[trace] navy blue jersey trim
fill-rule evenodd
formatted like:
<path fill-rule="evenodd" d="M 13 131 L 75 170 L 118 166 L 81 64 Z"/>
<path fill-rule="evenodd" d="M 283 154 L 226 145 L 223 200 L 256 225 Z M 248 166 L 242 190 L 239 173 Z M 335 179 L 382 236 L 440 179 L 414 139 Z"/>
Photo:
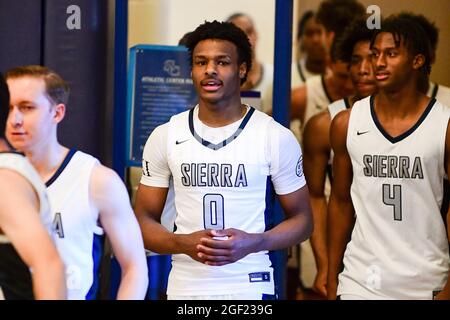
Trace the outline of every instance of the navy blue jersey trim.
<path fill-rule="evenodd" d="M 329 101 L 330 105 L 333 101 L 327 90 L 325 83 L 325 79 L 323 74 L 321 77 L 321 81 L 324 92 L 326 96 Z"/>
<path fill-rule="evenodd" d="M 45 185 L 48 187 L 56 180 L 63 171 L 70 161 L 77 150 L 75 149 L 70 149 L 70 150 L 63 161 L 63 162 L 61 165 L 52 177 L 47 181 Z"/>
<path fill-rule="evenodd" d="M 261 96 L 261 92 L 257 91 L 241 91 L 240 95 L 242 99 L 243 97 L 247 98 L 260 98 Z"/>
<path fill-rule="evenodd" d="M 348 97 L 345 97 L 343 98 L 346 109 L 350 109 L 351 107 L 350 102 Z"/>
<path fill-rule="evenodd" d="M 192 134 L 196 140 L 204 146 L 213 150 L 218 150 L 225 146 L 229 144 L 237 138 L 243 130 L 247 124 L 253 114 L 255 110 L 252 106 L 244 118 L 238 129 L 228 138 L 220 143 L 214 144 L 200 137 L 196 132 L 194 128 L 194 122 L 193 118 L 194 114 L 194 107 L 189 112 L 189 127 Z"/>
<path fill-rule="evenodd" d="M 444 225 L 445 225 L 446 230 L 448 229 L 447 218 L 447 214 L 450 204 L 450 189 L 449 180 L 445 178 L 443 180 L 443 197 L 440 210 Z"/>
<path fill-rule="evenodd" d="M 300 61 L 297 62 L 297 67 L 300 77 L 303 82 L 306 82 L 306 77 L 304 75 L 301 65 Z"/>
<path fill-rule="evenodd" d="M 327 164 L 326 169 L 326 173 L 329 179 L 331 185 L 333 182 L 332 166 L 331 164 Z"/>
<path fill-rule="evenodd" d="M 278 300 L 278 295 L 276 294 L 272 295 L 266 294 L 262 294 L 262 299 L 263 301 L 270 300 Z"/>
<path fill-rule="evenodd" d="M 374 94 L 370 98 L 370 109 L 372 118 L 378 130 L 382 133 L 384 137 L 392 143 L 396 143 L 401 141 L 406 138 L 414 132 L 421 124 L 427 117 L 436 101 L 436 99 L 431 99 L 428 105 L 423 113 L 418 120 L 410 129 L 396 137 L 390 136 L 384 129 L 379 121 L 374 109 Z"/>
<path fill-rule="evenodd" d="M 439 87 L 439 85 L 435 83 L 434 86 L 433 90 L 432 91 L 431 99 L 435 99 L 437 95 Z"/>
<path fill-rule="evenodd" d="M 268 176 L 266 180 L 265 204 L 264 217 L 265 227 L 264 231 L 266 231 L 270 229 L 275 225 L 274 220 L 273 206 L 275 199 L 275 193 L 273 192 L 274 188 L 271 180 L 271 176 Z"/>
<path fill-rule="evenodd" d="M 93 271 L 93 281 L 89 290 L 85 297 L 86 300 L 93 300 L 97 299 L 100 287 L 100 266 L 103 254 L 104 242 L 105 235 L 100 235 L 94 234 L 93 241 L 92 252 L 93 268 L 92 273 Z"/>

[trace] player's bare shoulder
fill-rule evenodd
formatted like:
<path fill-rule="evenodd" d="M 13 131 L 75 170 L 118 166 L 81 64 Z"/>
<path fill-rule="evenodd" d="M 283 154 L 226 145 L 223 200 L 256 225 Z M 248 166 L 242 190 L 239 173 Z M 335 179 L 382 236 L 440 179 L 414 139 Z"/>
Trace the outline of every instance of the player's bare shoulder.
<path fill-rule="evenodd" d="M 328 133 L 330 128 L 331 122 L 332 119 L 328 110 L 324 110 L 317 114 L 312 117 L 306 124 L 304 132 L 304 136 L 309 135 L 316 133 L 314 134 L 321 133 L 323 132 Z"/>
<path fill-rule="evenodd" d="M 126 189 L 124 184 L 117 173 L 113 170 L 101 164 L 96 164 L 92 170 L 90 181 L 90 196 L 96 206 L 99 208 L 109 203 L 113 203 L 117 200 L 121 199 L 124 194 L 126 195 Z"/>

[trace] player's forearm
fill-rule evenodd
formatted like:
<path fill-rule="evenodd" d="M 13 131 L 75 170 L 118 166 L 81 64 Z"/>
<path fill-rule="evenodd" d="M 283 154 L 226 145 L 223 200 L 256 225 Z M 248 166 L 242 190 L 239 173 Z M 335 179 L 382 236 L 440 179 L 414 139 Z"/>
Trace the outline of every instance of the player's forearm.
<path fill-rule="evenodd" d="M 177 234 L 170 232 L 158 222 L 150 218 L 139 218 L 139 223 L 143 236 L 145 249 L 161 254 L 191 254 L 192 248 L 200 241 L 193 240 L 190 235 L 182 234 Z"/>
<path fill-rule="evenodd" d="M 333 279 L 337 281 L 337 276 L 340 270 L 346 246 L 350 238 L 354 223 L 354 216 L 353 207 L 350 201 L 342 201 L 332 196 L 330 200 L 330 204 L 327 223 L 328 237 L 328 257 L 329 261 L 328 268 L 329 280 Z"/>
<path fill-rule="evenodd" d="M 313 221 L 310 215 L 304 214 L 299 214 L 285 220 L 273 228 L 263 233 L 260 242 L 260 250 L 277 250 L 286 248 L 302 242 L 309 238 L 313 229 Z"/>
<path fill-rule="evenodd" d="M 317 265 L 318 270 L 326 270 L 328 267 L 327 230 L 327 205 L 325 197 L 317 197 L 311 196 L 310 200 L 314 223 L 314 229 L 312 233 L 310 238 L 311 244 Z"/>
<path fill-rule="evenodd" d="M 133 265 L 122 269 L 122 274 L 121 281 L 117 296 L 117 300 L 144 300 L 145 296 L 148 286 L 148 272 L 147 267 L 145 262 L 145 265 Z"/>
<path fill-rule="evenodd" d="M 33 287 L 35 299 L 40 300 L 61 300 L 66 299 L 65 272 L 63 262 L 58 258 L 47 260 L 35 266 L 31 266 L 32 270 Z"/>
<path fill-rule="evenodd" d="M 158 222 L 150 218 L 139 218 L 139 223 L 143 236 L 144 243 L 145 249 L 149 250 L 156 253 L 163 254 L 170 254 L 181 253 L 179 245 L 176 239 L 177 235 L 169 231 L 165 228 Z"/>

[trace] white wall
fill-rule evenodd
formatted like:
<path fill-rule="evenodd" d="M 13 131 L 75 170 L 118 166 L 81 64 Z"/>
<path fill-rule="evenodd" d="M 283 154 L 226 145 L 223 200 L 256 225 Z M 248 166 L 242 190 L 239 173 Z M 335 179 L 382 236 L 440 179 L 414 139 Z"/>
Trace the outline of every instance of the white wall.
<path fill-rule="evenodd" d="M 273 63 L 274 34 L 275 12 L 275 0 L 162 0 L 129 0 L 129 45 L 131 46 L 139 43 L 169 45 L 176 45 L 178 41 L 186 32 L 191 31 L 206 20 L 211 21 L 215 19 L 221 21 L 225 20 L 228 16 L 236 12 L 241 12 L 249 14 L 254 20 L 259 36 L 259 40 L 257 50 L 257 55 L 262 62 Z"/>
<path fill-rule="evenodd" d="M 169 9 L 168 1 L 160 0 L 129 0 L 128 37 L 128 48 L 138 44 L 169 44 L 167 41 L 167 35 L 166 31 L 169 23 L 168 15 Z"/>
<path fill-rule="evenodd" d="M 240 12 L 248 14 L 252 17 L 259 35 L 259 39 L 257 49 L 257 56 L 264 62 L 273 62 L 273 56 L 274 31 L 275 9 L 275 0 L 187 0 L 169 0 L 169 20 L 170 22 L 168 31 L 169 37 L 169 42 L 175 44 L 186 32 L 194 29 L 206 20 L 210 21 L 215 20 L 222 21 L 235 12 Z"/>

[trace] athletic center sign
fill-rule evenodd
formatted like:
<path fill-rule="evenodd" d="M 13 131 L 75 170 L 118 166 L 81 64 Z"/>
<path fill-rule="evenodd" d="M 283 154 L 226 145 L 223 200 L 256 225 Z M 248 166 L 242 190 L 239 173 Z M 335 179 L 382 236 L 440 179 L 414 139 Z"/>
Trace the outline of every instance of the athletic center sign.
<path fill-rule="evenodd" d="M 128 75 L 127 122 L 127 166 L 141 166 L 143 148 L 151 132 L 158 126 L 168 121 L 171 116 L 189 109 L 197 104 L 197 96 L 192 83 L 189 56 L 187 49 L 181 46 L 169 46 L 139 45 L 130 49 L 130 60 Z"/>

